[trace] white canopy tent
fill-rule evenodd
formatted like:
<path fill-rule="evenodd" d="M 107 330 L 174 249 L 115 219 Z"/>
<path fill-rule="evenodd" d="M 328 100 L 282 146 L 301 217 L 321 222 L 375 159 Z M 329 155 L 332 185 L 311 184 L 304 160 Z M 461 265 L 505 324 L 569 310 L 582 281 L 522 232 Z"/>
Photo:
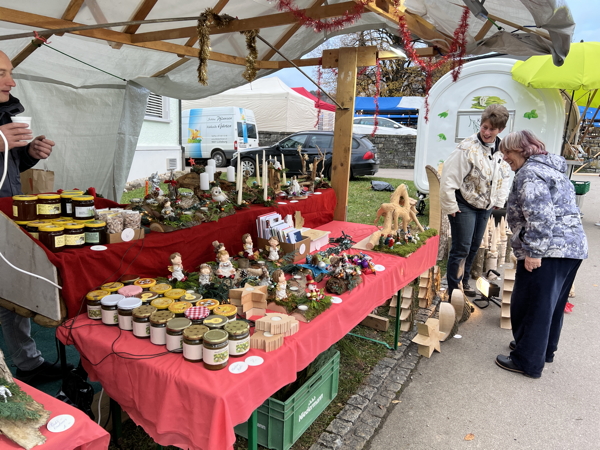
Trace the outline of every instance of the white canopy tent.
<path fill-rule="evenodd" d="M 95 186 L 101 194 L 118 200 L 125 183 L 143 119 L 145 102 L 149 90 L 157 94 L 183 99 L 203 98 L 246 83 L 242 76 L 246 54 L 245 38 L 239 31 L 260 28 L 260 35 L 290 58 L 299 58 L 318 46 L 328 37 L 366 29 L 385 28 L 396 31 L 398 14 L 403 14 L 412 33 L 440 49 L 446 48 L 463 10 L 458 0 L 405 0 L 396 11 L 391 0 L 369 2 L 360 18 L 342 30 L 331 33 L 319 33 L 300 25 L 294 14 L 277 11 L 277 1 L 259 0 L 200 0 L 193 2 L 176 2 L 164 0 L 46 0 L 42 2 L 34 0 L 0 0 L 0 47 L 13 61 L 18 87 L 13 92 L 24 104 L 27 114 L 33 117 L 33 129 L 36 134 L 44 134 L 58 143 L 46 166 L 56 172 L 56 188 L 66 188 Z M 566 8 L 560 8 L 561 0 L 487 0 L 485 5 L 495 23 L 504 27 L 504 31 L 495 32 L 490 22 L 480 22 L 472 15 L 467 40 L 468 52 L 478 54 L 496 50 L 521 55 L 552 53 L 558 61 L 566 53 L 574 25 Z M 82 25 L 94 25 L 125 21 L 196 17 L 208 8 L 237 18 L 223 29 L 211 28 L 211 54 L 208 69 L 209 86 L 198 85 L 197 73 L 196 20 L 137 24 L 60 32 L 49 37 L 49 46 L 32 46 L 32 30 L 57 30 Z M 295 5 L 312 17 L 323 19 L 344 16 L 356 3 L 342 0 L 296 0 Z M 259 77 L 290 65 L 261 41 L 257 41 Z M 533 25 L 548 29 L 550 33 L 522 28 Z M 297 62 L 303 65 L 316 65 L 318 60 Z"/>

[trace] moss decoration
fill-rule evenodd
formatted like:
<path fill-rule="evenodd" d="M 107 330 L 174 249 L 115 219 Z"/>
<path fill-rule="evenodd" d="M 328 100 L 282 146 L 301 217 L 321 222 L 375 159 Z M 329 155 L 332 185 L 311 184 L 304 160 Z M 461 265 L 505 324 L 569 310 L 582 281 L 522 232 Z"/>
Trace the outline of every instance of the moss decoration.
<path fill-rule="evenodd" d="M 378 252 L 390 254 L 403 257 L 406 257 L 413 253 L 425 243 L 429 238 L 437 235 L 438 234 L 437 230 L 433 229 L 428 229 L 423 232 L 419 233 L 420 240 L 417 242 L 395 245 L 391 249 L 387 246 L 383 245 L 378 245 L 373 248 L 373 250 Z"/>
<path fill-rule="evenodd" d="M 16 421 L 35 420 L 40 418 L 40 414 L 27 406 L 34 401 L 29 395 L 22 391 L 20 387 L 15 383 L 9 383 L 4 378 L 0 378 L 0 386 L 6 386 L 13 396 L 7 396 L 6 401 L 0 400 L 1 404 L 0 409 L 0 418 Z"/>

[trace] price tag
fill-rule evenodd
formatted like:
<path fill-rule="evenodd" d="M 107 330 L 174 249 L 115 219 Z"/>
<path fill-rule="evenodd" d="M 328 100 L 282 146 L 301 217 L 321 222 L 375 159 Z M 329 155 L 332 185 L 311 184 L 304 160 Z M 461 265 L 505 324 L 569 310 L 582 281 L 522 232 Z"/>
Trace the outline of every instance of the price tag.
<path fill-rule="evenodd" d="M 102 245 L 95 245 L 90 247 L 90 249 L 94 251 L 103 251 L 107 249 L 107 247 Z"/>
<path fill-rule="evenodd" d="M 57 416 L 52 419 L 47 423 L 47 427 L 48 431 L 55 433 L 59 433 L 67 430 L 72 427 L 75 422 L 75 418 L 71 415 L 66 414 Z"/>
<path fill-rule="evenodd" d="M 339 304 L 342 303 L 343 300 L 341 298 L 337 297 L 332 297 L 331 299 L 331 303 L 335 304 Z"/>
<path fill-rule="evenodd" d="M 385 266 L 381 265 L 377 264 L 379 265 L 375 265 L 375 270 L 378 271 L 384 271 L 386 269 Z"/>
<path fill-rule="evenodd" d="M 234 363 L 229 366 L 229 371 L 234 374 L 239 374 L 245 372 L 248 368 L 248 364 L 245 362 L 240 361 Z"/>
<path fill-rule="evenodd" d="M 264 359 L 262 357 L 258 356 L 251 356 L 245 359 L 245 363 L 249 366 L 258 366 L 264 363 Z"/>
<path fill-rule="evenodd" d="M 130 228 L 126 228 L 122 231 L 121 235 L 121 239 L 125 242 L 131 241 L 134 238 L 135 234 L 134 230 Z"/>

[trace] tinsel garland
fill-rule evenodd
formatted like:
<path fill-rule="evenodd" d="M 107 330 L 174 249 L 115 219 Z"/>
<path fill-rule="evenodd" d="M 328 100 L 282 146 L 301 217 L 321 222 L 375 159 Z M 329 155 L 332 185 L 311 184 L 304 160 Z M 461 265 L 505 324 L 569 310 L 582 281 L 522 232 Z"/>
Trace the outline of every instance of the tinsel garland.
<path fill-rule="evenodd" d="M 199 61 L 197 72 L 198 72 L 198 82 L 203 85 L 208 85 L 208 76 L 207 72 L 208 68 L 208 62 L 210 54 L 210 40 L 209 25 L 213 24 L 217 28 L 222 28 L 235 19 L 227 14 L 220 15 L 216 14 L 212 8 L 207 8 L 199 17 L 197 27 L 199 46 L 199 53 L 198 57 Z"/>
<path fill-rule="evenodd" d="M 376 89 L 374 97 L 375 110 L 374 119 L 374 127 L 370 137 L 374 137 L 378 127 L 379 102 L 380 91 L 381 79 L 381 73 L 380 60 L 381 59 L 377 58 L 376 63 L 376 69 L 375 73 L 376 77 Z"/>
<path fill-rule="evenodd" d="M 347 10 L 342 17 L 337 18 L 325 21 L 313 18 L 308 16 L 299 8 L 295 5 L 293 0 L 278 0 L 278 9 L 281 11 L 290 12 L 297 20 L 303 26 L 312 28 L 316 32 L 326 31 L 330 32 L 342 29 L 347 25 L 355 22 L 361 17 L 365 7 L 369 2 L 371 0 L 361 0 L 356 2 L 351 11 Z"/>
<path fill-rule="evenodd" d="M 399 32 L 403 42 L 405 51 L 410 60 L 421 68 L 425 73 L 426 78 L 425 95 L 425 121 L 428 121 L 429 108 L 428 97 L 432 82 L 432 73 L 451 59 L 453 68 L 452 75 L 454 82 L 458 79 L 461 71 L 466 50 L 466 35 L 468 28 L 468 20 L 470 13 L 469 8 L 464 8 L 459 25 L 455 30 L 453 34 L 453 39 L 448 53 L 444 55 L 436 61 L 421 59 L 418 55 L 413 45 L 411 33 L 406 24 L 403 13 L 399 15 Z"/>
<path fill-rule="evenodd" d="M 248 52 L 246 59 L 246 69 L 242 75 L 248 82 L 252 82 L 256 77 L 257 71 L 256 66 L 256 62 L 258 58 L 258 54 L 256 44 L 256 37 L 259 32 L 258 28 L 253 30 L 248 30 L 240 32 L 245 35 L 246 45 Z"/>
<path fill-rule="evenodd" d="M 318 130 L 319 129 L 321 113 L 322 113 L 321 104 L 321 92 L 322 74 L 323 76 L 322 67 L 322 57 L 321 57 L 318 64 L 317 69 L 317 119 L 314 128 Z"/>

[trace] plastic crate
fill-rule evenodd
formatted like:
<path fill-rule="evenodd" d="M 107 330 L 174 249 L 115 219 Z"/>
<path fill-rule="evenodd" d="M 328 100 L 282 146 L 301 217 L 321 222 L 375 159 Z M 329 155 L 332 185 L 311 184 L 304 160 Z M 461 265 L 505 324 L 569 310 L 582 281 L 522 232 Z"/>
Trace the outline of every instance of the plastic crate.
<path fill-rule="evenodd" d="M 336 397 L 338 390 L 340 353 L 336 352 L 332 358 L 299 389 L 285 403 L 272 398 L 267 399 L 258 409 L 257 419 L 258 443 L 266 448 L 278 450 L 288 450 L 294 443 L 332 401 Z M 236 434 L 247 438 L 247 422 L 234 427 Z"/>
<path fill-rule="evenodd" d="M 578 195 L 583 195 L 590 191 L 590 182 L 588 181 L 577 181 L 571 180 L 572 184 L 573 184 L 575 189 L 575 193 Z"/>

